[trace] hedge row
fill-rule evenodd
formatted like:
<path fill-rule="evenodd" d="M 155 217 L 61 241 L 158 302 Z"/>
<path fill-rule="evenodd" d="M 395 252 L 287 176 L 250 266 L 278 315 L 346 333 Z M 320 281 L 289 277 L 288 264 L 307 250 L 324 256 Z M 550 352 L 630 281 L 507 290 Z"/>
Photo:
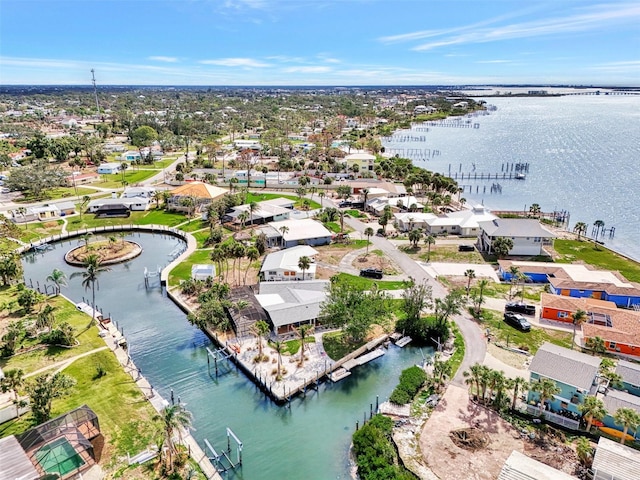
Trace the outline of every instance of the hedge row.
<path fill-rule="evenodd" d="M 390 397 L 390 402 L 400 405 L 406 404 L 412 401 L 415 396 L 423 386 L 427 378 L 427 376 L 423 369 L 417 366 L 412 366 L 402 372 L 400 376 L 400 382 L 393 391 Z"/>

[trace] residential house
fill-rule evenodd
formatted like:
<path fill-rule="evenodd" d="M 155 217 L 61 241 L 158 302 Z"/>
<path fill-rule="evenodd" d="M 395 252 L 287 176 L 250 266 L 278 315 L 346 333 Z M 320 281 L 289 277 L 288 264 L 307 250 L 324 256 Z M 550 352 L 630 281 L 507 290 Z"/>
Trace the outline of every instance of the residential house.
<path fill-rule="evenodd" d="M 121 172 L 120 168 L 122 164 L 118 163 L 110 162 L 112 163 L 103 163 L 98 166 L 97 171 L 98 174 L 116 174 Z"/>
<path fill-rule="evenodd" d="M 391 207 L 392 211 L 399 212 L 403 210 L 421 210 L 424 208 L 424 204 L 419 203 L 417 198 L 413 196 L 395 197 L 389 197 L 383 196 L 368 200 L 365 206 L 365 210 L 369 211 L 379 216 L 384 212 L 385 207 Z"/>
<path fill-rule="evenodd" d="M 0 480 L 39 480 L 41 476 L 36 469 L 34 465 L 14 435 L 11 435 L 0 439 L 0 464 L 3 468 L 0 468 Z"/>
<path fill-rule="evenodd" d="M 577 419 L 572 420 L 567 417 L 572 415 L 578 419 L 581 415 L 579 408 L 588 394 L 594 394 L 597 390 L 597 377 L 601 359 L 597 357 L 564 348 L 547 342 L 538 349 L 529 366 L 530 378 L 531 382 L 544 378 L 552 379 L 561 391 L 545 401 L 545 405 L 539 405 L 540 399 L 539 393 L 529 390 L 527 412 L 535 414 L 539 413 L 539 409 L 543 407 L 545 418 L 556 423 L 561 423 L 570 428 L 577 429 L 579 425 Z"/>
<path fill-rule="evenodd" d="M 614 417 L 616 412 L 621 408 L 627 408 L 636 411 L 636 413 L 640 414 L 640 397 L 631 394 L 626 392 L 610 389 L 603 398 L 604 405 L 607 412 L 607 415 L 603 418 L 602 422 L 605 428 L 609 428 L 621 431 L 623 430 L 623 426 L 616 423 Z M 628 429 L 627 434 L 637 439 L 638 430 Z"/>
<path fill-rule="evenodd" d="M 136 161 L 140 161 L 141 159 L 141 155 L 139 151 L 131 150 L 125 152 L 119 157 L 123 161 L 131 162 Z"/>
<path fill-rule="evenodd" d="M 146 211 L 151 203 L 151 199 L 140 197 L 132 197 L 130 198 L 104 198 L 91 200 L 87 206 L 87 211 L 90 213 L 99 213 L 100 211 L 105 212 L 113 206 L 124 207 L 130 211 Z"/>
<path fill-rule="evenodd" d="M 72 172 L 72 175 L 67 176 L 65 179 L 68 186 L 75 186 L 79 185 L 88 184 L 100 180 L 100 177 L 98 173 L 90 172 L 85 173 L 77 172 Z"/>
<path fill-rule="evenodd" d="M 347 166 L 349 170 L 353 170 L 354 166 L 358 165 L 357 166 L 359 172 L 366 172 L 373 171 L 376 158 L 375 155 L 370 154 L 366 153 L 354 153 L 344 157 L 344 161 Z"/>
<path fill-rule="evenodd" d="M 191 279 L 198 281 L 203 281 L 209 278 L 215 278 L 216 272 L 214 264 L 193 264 L 191 271 Z"/>
<path fill-rule="evenodd" d="M 514 449 L 505 462 L 498 476 L 498 480 L 577 480 L 577 478 L 525 455 Z"/>
<path fill-rule="evenodd" d="M 477 243 L 479 251 L 483 252 L 492 253 L 492 242 L 496 239 L 502 237 L 511 239 L 513 243 L 513 248 L 507 253 L 510 255 L 523 255 L 530 256 L 545 255 L 544 245 L 550 245 L 555 235 L 543 227 L 537 219 L 511 219 L 497 218 L 490 221 L 482 221 L 478 223 L 480 230 Z"/>
<path fill-rule="evenodd" d="M 170 192 L 171 195 L 168 201 L 167 206 L 168 210 L 187 212 L 194 208 L 197 210 L 215 201 L 228 193 L 225 189 L 202 182 L 197 181 L 187 183 L 176 188 Z M 192 200 L 195 206 L 187 205 L 185 200 Z"/>
<path fill-rule="evenodd" d="M 454 234 L 469 237 L 475 237 L 479 235 L 480 231 L 480 222 L 492 221 L 498 217 L 494 215 L 482 205 L 477 205 L 469 209 L 452 212 L 427 220 L 426 233 L 433 235 L 444 234 Z"/>
<path fill-rule="evenodd" d="M 315 325 L 320 314 L 322 304 L 326 300 L 330 284 L 329 280 L 306 280 L 308 281 L 285 282 L 259 282 L 259 294 L 255 295 L 256 299 L 266 312 L 273 326 L 274 331 L 278 334 L 284 334 L 292 331 L 292 327 L 310 323 Z"/>
<path fill-rule="evenodd" d="M 615 373 L 621 376 L 622 381 L 621 390 L 640 397 L 640 364 L 621 359 L 617 362 Z"/>
<path fill-rule="evenodd" d="M 402 232 L 407 232 L 416 229 L 425 230 L 427 226 L 427 221 L 437 217 L 433 213 L 413 212 L 400 212 L 398 213 L 394 213 L 394 217 L 398 227 L 398 230 Z"/>
<path fill-rule="evenodd" d="M 260 275 L 263 281 L 281 281 L 304 280 L 311 280 L 315 279 L 316 269 L 315 256 L 320 252 L 307 245 L 300 245 L 266 255 L 260 270 Z M 301 257 L 307 256 L 312 260 L 309 268 L 303 272 L 298 265 Z"/>
<path fill-rule="evenodd" d="M 623 309 L 607 309 L 596 312 L 589 312 L 587 322 L 582 324 L 582 330 L 584 342 L 597 337 L 601 338 L 604 341 L 605 347 L 609 352 L 616 354 L 640 358 L 640 312 Z"/>
<path fill-rule="evenodd" d="M 126 187 L 122 193 L 120 198 L 133 198 L 137 197 L 148 198 L 153 198 L 157 188 L 145 186 L 139 186 L 137 187 Z"/>
<path fill-rule="evenodd" d="M 605 437 L 600 436 L 591 468 L 593 475 L 593 480 L 636 480 L 640 478 L 640 451 L 613 441 Z"/>
<path fill-rule="evenodd" d="M 565 268 L 562 270 L 555 272 L 553 276 L 549 276 L 550 291 L 555 294 L 576 297 L 587 297 L 605 300 L 613 302 L 620 307 L 631 308 L 636 305 L 640 306 L 640 283 L 627 281 L 622 275 L 617 272 L 612 272 L 598 271 L 596 275 L 592 274 L 587 276 L 574 275 L 573 269 L 569 268 Z"/>
<path fill-rule="evenodd" d="M 606 301 L 588 298 L 576 298 L 556 295 L 542 292 L 541 295 L 541 301 L 540 318 L 542 319 L 566 323 L 573 323 L 573 315 L 576 311 L 581 310 L 585 312 L 591 312 L 602 313 L 602 308 L 606 312 L 617 308 L 615 303 Z"/>
<path fill-rule="evenodd" d="M 263 224 L 276 221 L 288 220 L 292 212 L 295 202 L 296 201 L 282 197 L 263 201 L 257 203 L 257 207 L 251 213 L 250 205 L 246 204 L 233 207 L 230 212 L 226 213 L 223 217 L 223 222 L 230 222 L 239 223 L 238 217 L 244 212 L 248 213 L 245 223 L 250 224 Z"/>
<path fill-rule="evenodd" d="M 330 244 L 332 239 L 332 233 L 319 222 L 312 219 L 303 219 L 299 220 L 289 220 L 274 222 L 267 224 L 280 234 L 281 240 L 281 245 L 285 248 L 301 245 L 309 245 L 313 246 Z"/>

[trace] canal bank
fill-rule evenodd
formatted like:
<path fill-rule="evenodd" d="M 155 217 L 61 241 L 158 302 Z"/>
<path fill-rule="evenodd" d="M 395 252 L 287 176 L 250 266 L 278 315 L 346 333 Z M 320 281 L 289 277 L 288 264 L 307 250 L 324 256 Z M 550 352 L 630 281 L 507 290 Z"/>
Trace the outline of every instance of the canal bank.
<path fill-rule="evenodd" d="M 227 445 L 226 428 L 230 427 L 244 444 L 242 469 L 226 473 L 227 478 L 274 480 L 284 478 L 348 478 L 351 466 L 348 455 L 349 446 L 356 422 L 369 416 L 370 406 L 378 396 L 381 402 L 387 399 L 404 368 L 422 362 L 421 351 L 410 346 L 401 349 L 392 346 L 383 357 L 355 369 L 350 377 L 336 384 L 325 382 L 316 390 L 308 390 L 306 396 L 293 399 L 287 408 L 279 407 L 230 363 L 220 363 L 218 377 L 208 372 L 206 347 L 213 348 L 213 344 L 205 334 L 188 323 L 183 312 L 163 294 L 159 284 L 145 287 L 143 269 L 168 264 L 169 255 L 178 247 L 176 238 L 168 235 L 134 232 L 128 237 L 143 246 L 143 255 L 126 263 L 117 265 L 99 277 L 100 288 L 96 293 L 96 303 L 114 319 L 126 335 L 130 356 L 159 395 L 170 399 L 171 393 L 193 413 L 195 430 L 192 434 L 202 447 L 206 438 L 217 450 Z M 54 268 L 60 268 L 68 278 L 78 269 L 65 264 L 62 255 L 78 241 L 68 240 L 60 244 L 52 244 L 52 250 L 30 255 L 24 262 L 26 278 L 42 284 Z M 78 280 L 70 280 L 64 294 L 78 302 L 87 294 Z"/>

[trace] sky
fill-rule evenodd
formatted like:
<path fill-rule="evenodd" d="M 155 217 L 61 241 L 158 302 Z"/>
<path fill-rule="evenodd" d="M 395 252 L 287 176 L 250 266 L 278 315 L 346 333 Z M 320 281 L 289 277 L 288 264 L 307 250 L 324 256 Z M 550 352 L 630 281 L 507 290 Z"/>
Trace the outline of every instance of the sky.
<path fill-rule="evenodd" d="M 540 85 L 558 84 L 640 86 L 640 1 L 548 0 L 90 0 L 0 0 L 0 85 L 21 84 L 54 84 L 89 85 L 93 68 L 99 85 L 197 85 L 220 86 L 256 85 L 293 86 L 533 84 Z"/>

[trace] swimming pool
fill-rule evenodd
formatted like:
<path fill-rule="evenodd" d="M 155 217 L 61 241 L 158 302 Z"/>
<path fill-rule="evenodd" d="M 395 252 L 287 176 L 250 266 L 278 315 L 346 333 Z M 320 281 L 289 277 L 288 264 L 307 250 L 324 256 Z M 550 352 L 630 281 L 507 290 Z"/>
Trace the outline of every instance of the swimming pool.
<path fill-rule="evenodd" d="M 50 473 L 58 473 L 62 477 L 69 473 L 83 466 L 85 462 L 76 451 L 66 438 L 62 437 L 44 446 L 37 451 L 36 456 L 38 463 L 45 472 Z"/>

